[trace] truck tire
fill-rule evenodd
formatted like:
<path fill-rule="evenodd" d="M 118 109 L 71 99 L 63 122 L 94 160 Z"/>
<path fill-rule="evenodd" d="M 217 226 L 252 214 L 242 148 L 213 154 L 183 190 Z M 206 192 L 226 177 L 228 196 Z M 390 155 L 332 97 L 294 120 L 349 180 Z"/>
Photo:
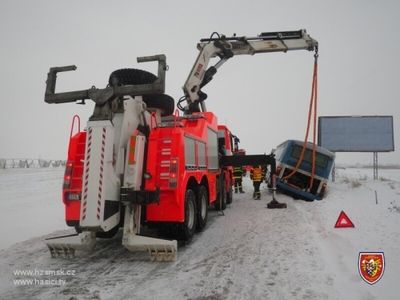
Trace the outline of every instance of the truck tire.
<path fill-rule="evenodd" d="M 143 96 L 143 100 L 146 104 L 149 109 L 160 109 L 161 111 L 161 116 L 166 116 L 171 115 L 174 113 L 175 105 L 173 98 L 165 94 L 159 94 L 157 95 L 145 95 Z"/>
<path fill-rule="evenodd" d="M 197 197 L 197 230 L 201 231 L 206 225 L 208 217 L 208 206 L 209 202 L 208 191 L 206 187 L 205 186 L 201 185 L 198 192 Z"/>
<path fill-rule="evenodd" d="M 222 193 L 222 197 L 220 198 L 223 198 L 218 201 L 222 201 L 222 204 L 218 203 L 218 207 L 215 209 L 219 210 L 223 210 L 222 211 L 226 209 L 227 202 L 226 201 L 226 192 L 225 189 Z"/>
<path fill-rule="evenodd" d="M 180 231 L 179 235 L 181 240 L 186 241 L 186 242 L 191 240 L 195 232 L 196 228 L 197 219 L 196 208 L 196 196 L 193 190 L 189 188 L 186 190 L 185 197 L 185 204 L 184 211 L 185 217 L 184 221 L 180 226 Z"/>
<path fill-rule="evenodd" d="M 109 81 L 109 85 L 112 86 L 133 85 L 148 84 L 152 83 L 157 80 L 157 76 L 149 72 L 143 70 L 130 68 L 127 68 L 116 70 L 110 74 Z"/>
<path fill-rule="evenodd" d="M 222 211 L 226 209 L 226 200 L 227 194 L 226 196 L 226 191 L 224 183 L 225 181 L 225 177 L 223 176 L 219 178 L 218 177 L 219 191 L 217 194 L 217 200 L 214 205 L 214 207 L 216 210 L 220 210 Z M 222 179 L 222 183 L 221 181 Z"/>
<path fill-rule="evenodd" d="M 226 193 L 226 204 L 231 204 L 233 202 L 233 198 L 232 187 L 230 187 L 229 192 Z"/>
<path fill-rule="evenodd" d="M 115 71 L 110 74 L 109 81 L 109 86 L 135 85 L 146 84 L 150 84 L 157 80 L 157 76 L 149 72 L 143 70 L 130 68 L 131 69 L 120 69 Z M 146 104 L 149 109 L 160 109 L 162 112 L 162 116 L 172 115 L 174 111 L 175 105 L 173 98 L 165 94 L 157 94 L 155 95 L 144 95 L 143 100 Z"/>

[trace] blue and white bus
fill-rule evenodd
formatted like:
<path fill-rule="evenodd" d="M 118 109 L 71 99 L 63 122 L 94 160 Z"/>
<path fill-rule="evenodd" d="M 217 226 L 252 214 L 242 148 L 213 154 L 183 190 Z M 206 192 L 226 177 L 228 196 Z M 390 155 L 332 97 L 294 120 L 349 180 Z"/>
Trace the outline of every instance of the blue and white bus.
<path fill-rule="evenodd" d="M 295 168 L 300 157 L 304 142 L 296 140 L 287 140 L 278 146 L 273 152 L 275 155 L 277 163 L 277 172 L 276 185 L 279 190 L 291 196 L 296 199 L 313 200 L 320 200 L 323 198 L 327 188 L 328 179 L 334 164 L 335 154 L 322 147 L 316 146 L 315 173 L 311 190 L 309 187 L 312 174 L 312 154 L 313 144 L 308 141 L 303 159 L 303 160 L 296 171 L 292 176 L 287 177 Z"/>

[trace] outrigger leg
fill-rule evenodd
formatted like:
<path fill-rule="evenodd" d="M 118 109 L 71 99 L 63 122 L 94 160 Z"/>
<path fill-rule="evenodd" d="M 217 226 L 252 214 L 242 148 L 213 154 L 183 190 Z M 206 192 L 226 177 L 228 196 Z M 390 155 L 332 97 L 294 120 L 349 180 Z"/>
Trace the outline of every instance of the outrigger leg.
<path fill-rule="evenodd" d="M 131 251 L 148 251 L 149 254 L 152 261 L 175 261 L 177 258 L 177 240 L 167 240 L 161 239 L 142 236 L 138 235 L 140 232 L 140 222 L 141 206 L 136 204 L 127 204 L 125 208 L 125 214 L 123 234 L 122 243 L 124 247 Z"/>
<path fill-rule="evenodd" d="M 277 201 L 275 195 L 276 197 L 276 176 L 274 173 L 272 176 L 272 200 L 267 204 L 267 208 L 272 209 L 278 209 L 287 208 L 287 204 L 285 203 L 281 203 Z"/>
<path fill-rule="evenodd" d="M 94 248 L 96 241 L 96 233 L 94 232 L 87 231 L 78 234 L 74 234 L 56 237 L 46 239 L 46 243 L 50 251 L 52 257 L 63 257 L 70 258 L 75 257 L 75 250 L 91 250 Z"/>

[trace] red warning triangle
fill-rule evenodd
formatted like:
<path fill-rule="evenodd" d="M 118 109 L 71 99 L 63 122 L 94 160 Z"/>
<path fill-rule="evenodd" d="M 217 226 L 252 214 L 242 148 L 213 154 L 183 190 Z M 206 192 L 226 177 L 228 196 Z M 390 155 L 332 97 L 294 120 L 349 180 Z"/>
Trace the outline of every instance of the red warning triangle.
<path fill-rule="evenodd" d="M 349 218 L 344 212 L 345 211 L 341 211 L 341 213 L 340 213 L 336 223 L 335 226 L 335 228 L 349 228 L 349 227 L 353 228 L 355 227 L 351 220 Z"/>

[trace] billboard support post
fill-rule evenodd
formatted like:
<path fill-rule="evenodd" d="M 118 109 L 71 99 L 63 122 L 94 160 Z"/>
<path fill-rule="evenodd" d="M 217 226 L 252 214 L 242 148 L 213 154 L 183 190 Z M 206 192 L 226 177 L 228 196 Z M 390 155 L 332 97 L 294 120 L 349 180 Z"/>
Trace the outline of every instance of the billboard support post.
<path fill-rule="evenodd" d="M 373 152 L 373 179 L 376 180 L 378 179 L 378 152 Z"/>

